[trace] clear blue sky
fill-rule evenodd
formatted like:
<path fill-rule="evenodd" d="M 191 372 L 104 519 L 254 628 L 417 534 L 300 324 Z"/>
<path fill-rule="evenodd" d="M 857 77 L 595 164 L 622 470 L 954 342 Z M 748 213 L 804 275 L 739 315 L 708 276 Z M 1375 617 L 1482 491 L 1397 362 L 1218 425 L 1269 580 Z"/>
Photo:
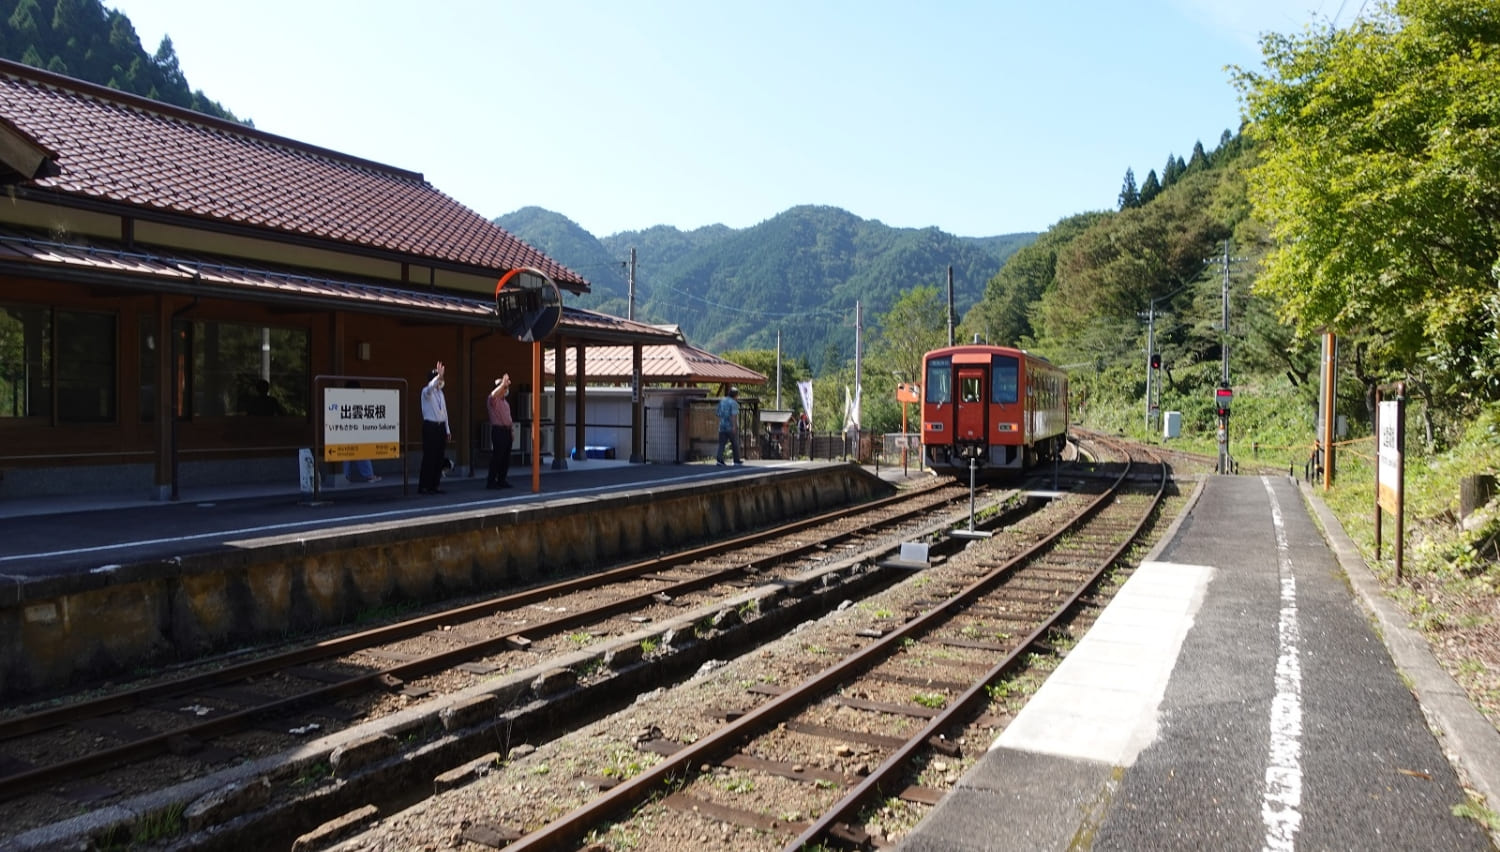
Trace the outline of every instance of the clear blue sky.
<path fill-rule="evenodd" d="M 1142 180 L 1172 153 L 1186 157 L 1197 140 L 1211 151 L 1223 131 L 1240 125 L 1240 103 L 1224 66 L 1263 67 L 1257 38 L 1263 32 L 1299 33 L 1311 21 L 1347 24 L 1364 8 L 1357 0 L 942 0 L 930 3 L 847 0 L 513 2 L 509 0 L 260 0 L 230 4 L 205 0 L 103 0 L 129 17 L 148 53 L 169 34 L 189 83 L 262 130 L 424 174 L 435 187 L 490 219 L 531 204 L 562 213 L 598 237 L 663 224 L 689 229 L 715 223 L 747 228 L 798 204 L 832 205 L 895 227 L 934 227 L 966 237 L 1041 230 L 1073 212 L 1114 208 L 1127 166 Z"/>

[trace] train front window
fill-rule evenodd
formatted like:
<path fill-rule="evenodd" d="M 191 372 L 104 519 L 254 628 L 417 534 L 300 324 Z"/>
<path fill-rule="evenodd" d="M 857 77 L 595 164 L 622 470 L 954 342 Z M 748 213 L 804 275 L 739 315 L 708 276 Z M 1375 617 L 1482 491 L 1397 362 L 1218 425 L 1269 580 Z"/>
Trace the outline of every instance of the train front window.
<path fill-rule="evenodd" d="M 961 395 L 962 402 L 969 403 L 980 402 L 982 393 L 980 378 L 965 376 L 960 379 Z"/>
<path fill-rule="evenodd" d="M 936 404 L 946 404 L 952 402 L 952 358 L 944 357 L 931 359 L 927 362 L 924 395 L 925 402 Z"/>
<path fill-rule="evenodd" d="M 1014 357 L 1006 356 L 994 356 L 992 363 L 991 391 L 993 403 L 1015 403 L 1018 399 L 1018 362 Z"/>

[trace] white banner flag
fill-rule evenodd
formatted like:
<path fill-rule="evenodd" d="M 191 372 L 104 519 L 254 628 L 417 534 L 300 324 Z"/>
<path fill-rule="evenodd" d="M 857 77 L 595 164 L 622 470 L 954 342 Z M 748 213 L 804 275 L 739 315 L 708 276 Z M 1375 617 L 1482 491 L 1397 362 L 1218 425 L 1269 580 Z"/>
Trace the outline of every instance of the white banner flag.
<path fill-rule="evenodd" d="M 813 408 L 813 383 L 810 381 L 798 381 L 797 384 L 804 410 L 807 414 L 810 422 L 811 421 Z"/>

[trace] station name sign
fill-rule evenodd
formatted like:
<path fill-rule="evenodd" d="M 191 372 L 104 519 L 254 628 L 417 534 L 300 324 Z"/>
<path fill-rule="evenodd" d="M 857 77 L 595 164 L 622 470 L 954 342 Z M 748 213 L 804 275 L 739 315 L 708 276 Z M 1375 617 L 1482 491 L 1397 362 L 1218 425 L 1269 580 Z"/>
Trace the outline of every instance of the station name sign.
<path fill-rule="evenodd" d="M 1395 516 L 1401 504 L 1403 487 L 1402 476 L 1402 450 L 1398 437 L 1398 425 L 1401 414 L 1399 401 L 1394 400 L 1383 400 L 1378 403 L 1377 414 L 1378 448 L 1377 501 L 1379 506 Z"/>
<path fill-rule="evenodd" d="M 325 461 L 334 462 L 368 459 L 387 459 L 400 457 L 400 410 L 399 391 L 395 389 L 324 388 L 323 440 Z"/>

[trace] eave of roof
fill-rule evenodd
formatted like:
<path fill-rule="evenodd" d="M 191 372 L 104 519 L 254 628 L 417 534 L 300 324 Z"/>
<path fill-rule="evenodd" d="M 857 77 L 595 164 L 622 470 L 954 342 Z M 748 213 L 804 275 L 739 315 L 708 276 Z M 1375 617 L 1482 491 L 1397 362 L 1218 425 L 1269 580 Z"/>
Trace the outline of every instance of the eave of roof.
<path fill-rule="evenodd" d="M 766 376 L 685 343 L 675 342 L 643 345 L 641 359 L 641 381 L 651 383 L 737 384 L 750 385 L 766 384 L 768 380 Z M 589 378 L 598 381 L 630 381 L 634 374 L 632 346 L 601 346 L 588 349 L 585 360 L 585 368 Z M 568 349 L 564 362 L 567 375 L 578 375 L 576 351 Z M 554 373 L 554 352 L 549 352 L 544 357 L 543 370 L 548 376 Z"/>
<path fill-rule="evenodd" d="M 422 175 L 302 143 L 246 126 L 0 59 L 0 122 L 12 154 L 0 159 L 23 180 L 13 188 L 19 195 L 62 204 L 109 209 L 144 219 L 174 222 L 186 220 L 208 229 L 239 229 L 292 242 L 323 241 L 345 251 L 401 257 L 460 270 L 495 272 L 530 266 L 543 271 L 564 289 L 585 293 L 587 280 L 431 186 Z"/>
<path fill-rule="evenodd" d="M 427 321 L 493 327 L 498 326 L 493 301 L 435 291 L 406 290 L 363 281 L 308 276 L 291 271 L 235 266 L 218 257 L 185 253 L 142 253 L 98 246 L 56 242 L 0 230 L 0 273 L 69 281 L 112 288 L 238 299 L 327 310 L 345 310 Z M 677 339 L 671 332 L 646 324 L 565 305 L 557 332 L 566 343 L 622 344 L 672 342 Z"/>

